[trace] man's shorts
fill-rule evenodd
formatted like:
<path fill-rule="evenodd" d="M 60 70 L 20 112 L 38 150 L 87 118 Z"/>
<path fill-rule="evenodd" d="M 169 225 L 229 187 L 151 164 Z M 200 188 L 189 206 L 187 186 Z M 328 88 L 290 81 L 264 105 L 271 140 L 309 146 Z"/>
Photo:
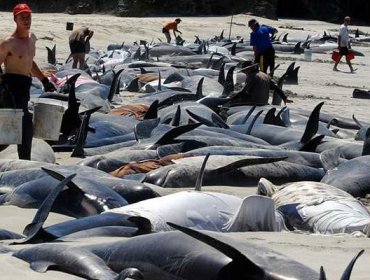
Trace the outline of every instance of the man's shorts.
<path fill-rule="evenodd" d="M 348 47 L 340 47 L 339 51 L 341 55 L 346 56 L 349 54 L 349 50 Z"/>
<path fill-rule="evenodd" d="M 163 34 L 168 33 L 169 35 L 169 30 L 168 30 L 165 28 L 163 28 L 162 31 L 162 33 L 165 33 Z"/>
<path fill-rule="evenodd" d="M 78 41 L 73 41 L 69 43 L 70 47 L 71 54 L 85 53 L 85 46 L 82 42 Z"/>

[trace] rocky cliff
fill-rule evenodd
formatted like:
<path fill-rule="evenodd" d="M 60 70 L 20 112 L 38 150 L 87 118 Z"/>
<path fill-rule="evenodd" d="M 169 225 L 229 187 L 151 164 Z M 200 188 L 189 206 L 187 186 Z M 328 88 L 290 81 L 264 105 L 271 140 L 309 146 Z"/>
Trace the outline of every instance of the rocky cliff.
<path fill-rule="evenodd" d="M 318 19 L 327 21 L 340 22 L 345 15 L 350 15 L 354 19 L 354 23 L 361 23 L 365 24 L 370 22 L 370 1 L 366 0 L 256 0 L 148 0 L 41 0 L 29 0 L 28 2 L 34 11 L 41 12 L 52 12 L 77 14 L 82 13 L 107 13 L 114 14 L 118 16 L 133 16 L 138 17 L 168 15 L 179 16 L 212 15 L 223 15 L 249 12 L 256 15 L 270 18 L 283 17 Z M 15 4 L 20 1 L 8 0 L 0 0 L 0 11 L 10 11 Z"/>

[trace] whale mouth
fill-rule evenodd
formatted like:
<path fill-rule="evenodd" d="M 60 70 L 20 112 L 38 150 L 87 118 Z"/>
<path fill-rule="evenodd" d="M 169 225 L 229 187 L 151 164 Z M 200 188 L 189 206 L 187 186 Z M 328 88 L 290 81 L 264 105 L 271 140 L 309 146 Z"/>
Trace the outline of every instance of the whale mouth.
<path fill-rule="evenodd" d="M 257 188 L 257 194 L 264 196 L 266 196 L 271 197 L 275 192 L 276 191 L 275 188 L 273 184 L 267 180 L 263 178 L 261 178 L 258 183 Z"/>

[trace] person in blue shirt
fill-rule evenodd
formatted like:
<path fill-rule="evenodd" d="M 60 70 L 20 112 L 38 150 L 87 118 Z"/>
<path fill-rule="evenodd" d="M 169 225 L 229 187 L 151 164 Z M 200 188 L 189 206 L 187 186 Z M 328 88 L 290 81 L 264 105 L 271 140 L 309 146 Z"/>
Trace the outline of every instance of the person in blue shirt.
<path fill-rule="evenodd" d="M 267 73 L 267 69 L 269 68 L 269 76 L 273 77 L 275 65 L 275 51 L 271 42 L 270 34 L 272 35 L 276 33 L 277 29 L 269 26 L 263 25 L 260 26 L 256 19 L 250 19 L 248 25 L 252 31 L 250 37 L 250 44 L 253 48 L 255 59 L 255 63 L 259 63 L 261 71 Z"/>

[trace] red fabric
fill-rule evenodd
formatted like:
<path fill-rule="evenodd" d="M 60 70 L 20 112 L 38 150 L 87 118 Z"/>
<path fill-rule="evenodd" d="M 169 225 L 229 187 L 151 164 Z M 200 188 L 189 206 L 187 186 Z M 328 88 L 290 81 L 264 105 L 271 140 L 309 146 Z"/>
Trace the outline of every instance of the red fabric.
<path fill-rule="evenodd" d="M 337 61 L 339 60 L 341 56 L 339 52 L 337 51 L 333 51 L 332 54 L 331 58 L 333 59 L 331 60 Z M 348 55 L 346 57 L 350 60 L 354 59 L 355 58 L 354 53 L 350 50 L 349 49 Z"/>
<path fill-rule="evenodd" d="M 332 60 L 337 61 L 338 61 L 340 57 L 340 53 L 337 51 L 333 51 L 332 56 Z"/>
<path fill-rule="evenodd" d="M 354 53 L 351 51 L 349 51 L 347 57 L 350 61 L 351 60 L 355 58 Z"/>
<path fill-rule="evenodd" d="M 16 16 L 23 13 L 32 13 L 32 12 L 29 6 L 25 3 L 19 3 L 21 4 L 17 4 L 13 9 L 13 16 Z"/>

